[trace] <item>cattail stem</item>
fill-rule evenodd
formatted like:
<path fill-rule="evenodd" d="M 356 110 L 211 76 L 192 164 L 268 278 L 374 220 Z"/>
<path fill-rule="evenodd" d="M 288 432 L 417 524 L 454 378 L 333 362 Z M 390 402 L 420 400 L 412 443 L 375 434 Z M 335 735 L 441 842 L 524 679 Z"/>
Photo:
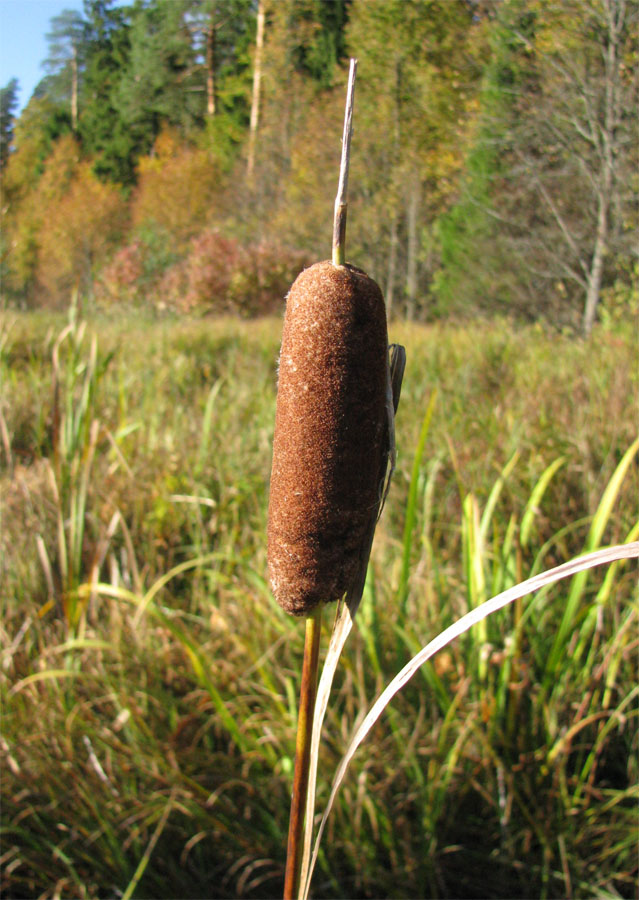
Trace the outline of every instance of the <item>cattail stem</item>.
<path fill-rule="evenodd" d="M 303 846 L 304 821 L 306 812 L 313 717 L 317 690 L 321 625 L 322 603 L 306 620 L 305 644 L 299 707 L 294 777 L 289 826 L 284 893 L 284 900 L 296 900 L 299 888 Z"/>
<path fill-rule="evenodd" d="M 347 91 L 340 171 L 337 195 L 335 199 L 332 253 L 332 261 L 335 266 L 344 265 L 346 260 L 345 253 L 345 236 L 347 213 L 348 172 L 349 172 L 355 82 L 357 63 L 356 59 L 351 58 Z"/>

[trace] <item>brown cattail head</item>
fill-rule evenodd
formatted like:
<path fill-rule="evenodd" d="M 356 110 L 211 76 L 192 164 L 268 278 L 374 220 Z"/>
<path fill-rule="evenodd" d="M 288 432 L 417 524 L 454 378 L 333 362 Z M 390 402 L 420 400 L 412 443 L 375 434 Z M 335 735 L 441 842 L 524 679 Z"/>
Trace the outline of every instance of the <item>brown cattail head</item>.
<path fill-rule="evenodd" d="M 338 266 L 327 260 L 304 270 L 293 284 L 287 300 L 279 368 L 279 378 L 268 521 L 268 562 L 271 587 L 279 604 L 293 615 L 307 615 L 320 603 L 338 600 L 355 586 L 366 562 L 379 503 L 387 450 L 387 418 L 388 342 L 384 300 L 379 286 L 362 271 L 350 265 Z"/>

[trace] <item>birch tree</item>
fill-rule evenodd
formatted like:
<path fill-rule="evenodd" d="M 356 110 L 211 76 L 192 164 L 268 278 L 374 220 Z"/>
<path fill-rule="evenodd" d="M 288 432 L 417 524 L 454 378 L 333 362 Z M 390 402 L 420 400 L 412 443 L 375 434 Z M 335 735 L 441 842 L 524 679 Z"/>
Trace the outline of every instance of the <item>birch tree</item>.
<path fill-rule="evenodd" d="M 520 101 L 510 136 L 513 162 L 510 184 L 521 186 L 512 193 L 528 211 L 527 227 L 514 215 L 513 246 L 540 286 L 551 285 L 568 296 L 581 297 L 581 327 L 586 336 L 592 330 L 605 279 L 612 278 L 621 258 L 638 252 L 632 246 L 636 220 L 637 194 L 637 50 L 639 5 L 623 0 L 575 0 L 557 5 L 547 0 L 529 4 L 538 24 L 532 38 L 517 30 L 513 32 L 536 63 L 539 88 Z"/>
<path fill-rule="evenodd" d="M 258 0 L 256 38 L 253 65 L 252 95 L 249 128 L 249 139 L 247 163 L 247 179 L 252 180 L 254 169 L 260 106 L 263 59 L 265 18 L 265 0 Z"/>

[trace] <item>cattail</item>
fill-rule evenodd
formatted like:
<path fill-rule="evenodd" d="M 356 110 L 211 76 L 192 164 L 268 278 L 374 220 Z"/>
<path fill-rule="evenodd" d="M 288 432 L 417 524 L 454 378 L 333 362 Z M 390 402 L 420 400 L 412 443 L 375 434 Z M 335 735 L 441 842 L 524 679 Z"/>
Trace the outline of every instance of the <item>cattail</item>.
<path fill-rule="evenodd" d="M 325 261 L 304 270 L 293 284 L 287 300 L 280 359 L 268 526 L 268 562 L 271 587 L 277 600 L 286 611 L 299 616 L 308 616 L 319 603 L 335 601 L 356 588 L 366 564 L 383 486 L 388 444 L 388 342 L 384 300 L 378 285 L 359 268 Z"/>
<path fill-rule="evenodd" d="M 388 463 L 393 457 L 393 421 L 404 363 L 389 365 L 385 305 L 379 286 L 360 269 L 345 263 L 346 201 L 356 61 L 351 59 L 338 191 L 335 206 L 332 260 L 315 264 L 301 273 L 293 285 L 287 299 L 280 359 L 268 522 L 268 561 L 270 584 L 277 601 L 289 613 L 307 618 L 283 898 L 289 900 L 298 896 L 302 869 L 302 832 L 306 813 L 312 730 L 317 684 L 322 604 L 347 597 L 354 610 L 360 599 L 377 516 L 382 503 Z"/>

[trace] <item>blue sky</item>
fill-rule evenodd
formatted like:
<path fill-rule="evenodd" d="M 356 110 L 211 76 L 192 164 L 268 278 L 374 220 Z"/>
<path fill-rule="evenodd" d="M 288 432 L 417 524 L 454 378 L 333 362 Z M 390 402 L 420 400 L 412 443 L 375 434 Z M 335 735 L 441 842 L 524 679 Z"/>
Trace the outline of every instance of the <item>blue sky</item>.
<path fill-rule="evenodd" d="M 83 12 L 83 0 L 0 0 L 0 87 L 4 87 L 11 78 L 15 77 L 19 80 L 18 113 L 26 105 L 36 85 L 46 73 L 40 65 L 47 55 L 47 44 L 45 36 L 50 29 L 50 20 L 65 9 L 72 9 Z M 122 5 L 122 0 L 115 4 Z"/>
<path fill-rule="evenodd" d="M 0 0 L 0 87 L 4 87 L 13 76 L 19 80 L 18 112 L 26 105 L 36 85 L 46 73 L 40 66 L 47 54 L 47 44 L 45 36 L 50 29 L 50 19 L 65 9 L 75 9 L 81 12 L 83 7 L 82 0 Z"/>

